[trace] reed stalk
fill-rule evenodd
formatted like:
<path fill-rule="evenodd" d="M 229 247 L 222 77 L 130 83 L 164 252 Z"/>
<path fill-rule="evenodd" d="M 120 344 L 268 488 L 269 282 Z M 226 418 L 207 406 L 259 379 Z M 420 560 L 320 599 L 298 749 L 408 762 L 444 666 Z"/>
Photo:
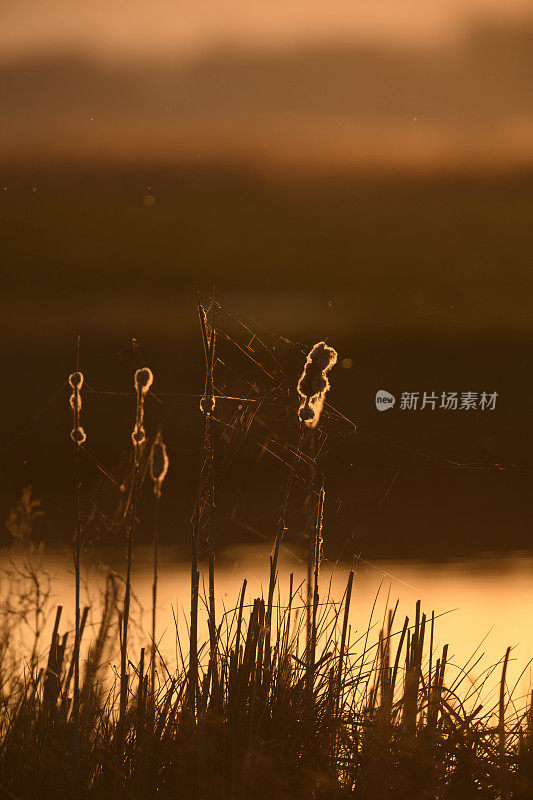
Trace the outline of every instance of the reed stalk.
<path fill-rule="evenodd" d="M 154 486 L 155 503 L 154 508 L 153 570 L 152 591 L 152 610 L 150 680 L 152 711 L 155 706 L 155 683 L 157 639 L 157 600 L 158 578 L 159 546 L 159 520 L 162 485 L 168 471 L 169 463 L 165 444 L 162 439 L 161 431 L 159 431 L 153 444 L 150 455 L 150 473 Z"/>
<path fill-rule="evenodd" d="M 212 699 L 216 704 L 218 697 L 217 631 L 216 622 L 215 579 L 215 544 L 216 526 L 214 441 L 213 440 L 213 413 L 216 401 L 214 390 L 214 373 L 216 342 L 215 313 L 216 307 L 214 301 L 210 334 L 208 335 L 206 312 L 199 301 L 198 310 L 206 366 L 204 391 L 200 404 L 200 409 L 204 415 L 204 426 L 202 450 L 202 459 L 200 471 L 198 505 L 203 502 L 202 490 L 205 484 L 208 525 L 208 623 L 210 643 L 210 657 L 209 672 L 212 684 Z M 198 540 L 200 530 L 198 524 Z M 199 546 L 199 540 L 195 545 Z"/>
<path fill-rule="evenodd" d="M 299 429 L 297 446 L 294 453 L 285 488 L 273 549 L 269 559 L 270 563 L 269 586 L 265 622 L 266 632 L 265 636 L 264 657 L 264 669 L 268 679 L 271 664 L 271 635 L 273 602 L 275 587 L 277 579 L 277 566 L 280 548 L 286 528 L 286 519 L 288 503 L 297 461 L 299 457 L 302 437 L 302 425 L 300 424 Z"/>
<path fill-rule="evenodd" d="M 134 458 L 131 491 L 131 501 L 130 520 L 127 537 L 127 562 L 124 599 L 122 622 L 120 680 L 119 720 L 118 737 L 119 747 L 123 748 L 123 737 L 127 704 L 129 685 L 127 654 L 129 620 L 131 596 L 131 583 L 133 544 L 135 526 L 140 464 L 141 449 L 145 441 L 144 418 L 144 399 L 153 381 L 153 376 L 149 368 L 143 368 L 136 371 L 134 378 L 134 384 L 137 396 L 136 409 L 136 418 L 132 438 L 134 449 Z"/>
<path fill-rule="evenodd" d="M 80 789 L 79 783 L 80 751 L 79 731 L 80 723 L 80 569 L 81 535 L 80 486 L 80 448 L 85 439 L 85 434 L 80 424 L 81 396 L 80 392 L 84 379 L 83 375 L 79 370 L 79 352 L 80 340 L 78 335 L 76 355 L 76 371 L 69 376 L 69 384 L 72 390 L 70 398 L 70 403 L 73 413 L 73 428 L 71 435 L 74 453 L 74 474 L 75 526 L 73 541 L 73 554 L 75 585 L 75 632 L 73 658 L 74 666 L 73 708 L 72 714 L 74 729 L 73 797 L 78 798 Z"/>
<path fill-rule="evenodd" d="M 155 706 L 155 686 L 157 634 L 157 599 L 158 577 L 159 536 L 159 523 L 160 493 L 155 496 L 154 521 L 153 563 L 152 600 L 152 614 L 151 637 L 151 664 L 150 662 L 151 676 L 150 682 L 152 701 L 152 706 Z"/>
<path fill-rule="evenodd" d="M 339 653 L 339 657 L 336 678 L 335 701 L 335 716 L 338 717 L 341 707 L 341 701 L 343 685 L 343 673 L 346 654 L 346 640 L 353 582 L 354 576 L 354 571 L 350 570 L 348 578 L 347 587 L 345 592 L 344 613 Z"/>
<path fill-rule="evenodd" d="M 319 577 L 322 549 L 322 542 L 323 520 L 325 493 L 324 486 L 319 491 L 319 498 L 316 523 L 314 529 L 314 535 L 313 539 L 314 543 L 313 553 L 314 557 L 313 570 L 313 590 L 311 624 L 311 631 L 309 647 L 308 666 L 309 671 L 308 680 L 308 695 L 311 702 L 313 687 L 316 655 L 317 635 L 317 619 L 319 603 Z"/>

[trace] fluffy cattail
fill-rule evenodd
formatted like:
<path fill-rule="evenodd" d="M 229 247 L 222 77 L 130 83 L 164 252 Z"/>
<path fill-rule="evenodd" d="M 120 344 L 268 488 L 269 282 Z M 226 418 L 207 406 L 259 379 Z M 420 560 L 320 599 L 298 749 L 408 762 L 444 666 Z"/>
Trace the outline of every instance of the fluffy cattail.
<path fill-rule="evenodd" d="M 81 394 L 81 390 L 84 380 L 83 373 L 76 371 L 69 376 L 68 380 L 69 384 L 73 391 L 70 396 L 69 401 L 73 414 L 74 427 L 70 434 L 71 438 L 78 446 L 85 442 L 86 438 L 85 432 L 79 423 L 79 415 L 82 407 Z"/>
<path fill-rule="evenodd" d="M 132 434 L 132 441 L 135 448 L 139 447 L 146 441 L 146 433 L 143 425 L 144 417 L 144 399 L 153 382 L 153 373 L 149 368 L 145 367 L 136 371 L 134 375 L 134 383 L 137 394 L 137 401 L 135 425 Z"/>
<path fill-rule="evenodd" d="M 154 492 L 156 496 L 160 496 L 162 483 L 167 473 L 169 465 L 169 461 L 165 445 L 162 440 L 161 434 L 158 435 L 152 447 L 150 457 L 150 474 L 154 484 Z"/>
<path fill-rule="evenodd" d="M 297 390 L 302 402 L 298 411 L 299 418 L 308 428 L 314 428 L 318 423 L 322 410 L 326 393 L 330 387 L 327 374 L 337 361 L 337 353 L 334 349 L 323 342 L 318 342 L 312 349 L 307 357 L 303 372 L 298 382 Z"/>
<path fill-rule="evenodd" d="M 134 378 L 136 391 L 142 395 L 146 395 L 151 386 L 153 382 L 153 375 L 150 369 L 146 367 L 139 369 L 135 372 Z"/>

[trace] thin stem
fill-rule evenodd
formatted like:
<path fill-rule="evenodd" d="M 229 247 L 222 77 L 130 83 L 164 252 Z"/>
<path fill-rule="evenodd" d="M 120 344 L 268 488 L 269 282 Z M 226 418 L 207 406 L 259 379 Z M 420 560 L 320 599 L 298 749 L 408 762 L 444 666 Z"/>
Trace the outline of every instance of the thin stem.
<path fill-rule="evenodd" d="M 270 646 L 271 640 L 272 609 L 274 592 L 277 579 L 277 566 L 279 551 L 285 530 L 286 514 L 296 464 L 299 456 L 302 436 L 302 426 L 301 423 L 299 427 L 298 442 L 294 454 L 286 486 L 272 555 L 270 557 L 270 572 L 268 596 L 265 625 L 266 629 L 265 642 L 265 670 L 269 671 L 271 662 L 271 650 Z"/>
<path fill-rule="evenodd" d="M 209 595 L 209 624 L 210 646 L 210 658 L 214 694 L 218 693 L 217 643 L 215 595 L 215 497 L 214 474 L 214 452 L 213 443 L 211 439 L 211 413 L 206 416 L 206 441 L 209 448 L 209 511 L 210 515 L 209 534 L 209 565 L 208 569 Z"/>
<path fill-rule="evenodd" d="M 74 683 L 73 714 L 76 730 L 79 724 L 79 702 L 80 694 L 79 690 L 80 680 L 80 672 L 79 668 L 80 656 L 80 644 L 79 640 L 80 636 L 80 530 L 81 526 L 80 517 L 80 461 L 79 444 L 74 443 L 74 477 L 75 499 L 75 526 L 74 549 L 75 587 L 75 632 L 74 655 Z M 77 387 L 75 391 L 77 405 L 79 394 Z M 78 428 L 78 421 L 75 419 L 75 427 Z M 75 417 L 79 416 L 76 410 Z"/>
<path fill-rule="evenodd" d="M 317 638 L 317 620 L 319 600 L 319 576 L 321 557 L 322 534 L 323 524 L 323 515 L 325 492 L 323 486 L 320 491 L 314 540 L 314 571 L 313 594 L 311 625 L 311 633 L 309 651 L 309 671 L 308 686 L 309 698 L 312 699 L 312 691 L 314 676 Z"/>
<path fill-rule="evenodd" d="M 134 466 L 132 482 L 131 511 L 130 523 L 127 542 L 127 565 L 122 627 L 120 686 L 119 717 L 119 745 L 123 736 L 128 692 L 127 657 L 127 649 L 131 588 L 132 552 L 136 510 L 140 456 L 140 444 L 134 439 Z M 137 390 L 136 431 L 142 421 L 144 412 L 142 391 Z"/>
<path fill-rule="evenodd" d="M 74 441 L 74 486 L 75 508 L 75 531 L 73 547 L 73 553 L 75 577 L 75 634 L 73 658 L 74 662 L 73 718 L 74 724 L 74 748 L 73 793 L 75 799 L 79 796 L 80 786 L 80 742 L 79 738 L 80 718 L 80 546 L 81 530 L 80 507 L 80 445 L 79 441 Z M 76 353 L 76 380 L 73 387 L 74 405 L 73 403 L 74 430 L 78 431 L 80 423 L 80 414 L 79 358 L 80 346 L 80 338 L 78 334 Z"/>
<path fill-rule="evenodd" d="M 198 622 L 199 573 L 198 568 L 199 538 L 200 512 L 201 488 L 201 476 L 200 474 L 197 499 L 191 541 L 191 615 L 190 628 L 189 673 L 188 677 L 189 691 L 189 699 L 193 716 L 195 714 L 198 677 L 198 654 L 197 650 Z"/>
<path fill-rule="evenodd" d="M 158 561 L 159 539 L 159 512 L 161 491 L 159 485 L 156 484 L 154 518 L 154 534 L 153 557 L 153 573 L 152 596 L 152 634 L 151 657 L 151 680 L 152 708 L 155 708 L 155 672 L 156 650 L 156 632 L 157 608 Z"/>
<path fill-rule="evenodd" d="M 336 682 L 335 703 L 336 701 L 336 713 L 338 714 L 341 705 L 340 701 L 343 685 L 343 672 L 345 655 L 347 630 L 354 574 L 352 569 L 349 574 L 345 598 L 345 605 L 339 655 L 339 661 Z"/>

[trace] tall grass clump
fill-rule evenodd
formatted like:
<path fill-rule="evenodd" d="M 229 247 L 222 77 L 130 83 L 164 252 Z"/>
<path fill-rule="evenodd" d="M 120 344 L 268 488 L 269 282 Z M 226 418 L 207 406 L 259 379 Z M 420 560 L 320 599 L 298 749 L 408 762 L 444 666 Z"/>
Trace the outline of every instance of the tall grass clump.
<path fill-rule="evenodd" d="M 533 730 L 530 703 L 513 703 L 506 681 L 507 655 L 501 666 L 496 700 L 478 701 L 484 685 L 448 669 L 447 647 L 432 653 L 433 625 L 417 604 L 414 616 L 396 624 L 397 607 L 391 609 L 377 637 L 356 635 L 349 622 L 354 572 L 350 572 L 342 602 L 320 601 L 317 610 L 317 651 L 312 670 L 301 655 L 306 623 L 294 584 L 291 594 L 275 605 L 276 622 L 271 637 L 272 655 L 268 674 L 262 669 L 266 604 L 260 595 L 246 601 L 246 581 L 235 605 L 226 608 L 224 633 L 220 640 L 220 670 L 216 697 L 209 679 L 209 650 L 200 649 L 198 703 L 193 723 L 187 693 L 188 670 L 186 662 L 167 669 L 152 700 L 143 648 L 135 661 L 126 714 L 121 724 L 114 712 L 114 691 L 101 680 L 114 656 L 105 646 L 116 612 L 116 590 L 110 577 L 100 624 L 86 661 L 80 697 L 80 792 L 85 798 L 107 798 L 229 798 L 362 798 L 373 800 L 384 798 L 488 798 L 531 798 L 533 789 Z M 0 796 L 22 799 L 72 797 L 74 764 L 71 755 L 68 679 L 72 664 L 65 633 L 61 633 L 62 609 L 58 608 L 42 668 L 33 679 L 21 671 L 3 675 L 3 710 L 0 719 Z M 114 745 L 120 726 L 123 748 L 118 752 Z"/>

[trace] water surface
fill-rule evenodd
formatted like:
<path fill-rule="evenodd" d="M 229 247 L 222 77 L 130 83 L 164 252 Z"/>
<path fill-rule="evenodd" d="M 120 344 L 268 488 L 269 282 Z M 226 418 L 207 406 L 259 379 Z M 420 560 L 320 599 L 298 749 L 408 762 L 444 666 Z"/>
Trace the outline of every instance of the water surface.
<path fill-rule="evenodd" d="M 505 558 L 482 558 L 442 563 L 405 561 L 370 563 L 358 559 L 352 564 L 323 562 L 321 573 L 321 601 L 332 600 L 338 603 L 342 600 L 350 567 L 355 570 L 355 578 L 350 615 L 351 639 L 356 653 L 360 653 L 370 621 L 369 643 L 375 642 L 387 608 L 398 604 L 394 628 L 400 631 L 406 614 L 413 621 L 416 601 L 421 600 L 423 610 L 429 617 L 434 610 L 436 619 L 434 646 L 437 658 L 444 643 L 449 643 L 449 675 L 469 663 L 469 681 L 482 678 L 488 668 L 500 662 L 508 645 L 513 647 L 508 678 L 508 689 L 518 680 L 517 697 L 527 691 L 531 677 L 528 661 L 533 655 L 533 632 L 528 622 L 528 611 L 533 605 L 533 558 L 519 554 Z M 161 653 L 171 664 L 176 658 L 176 624 L 186 653 L 190 581 L 190 568 L 184 552 L 164 545 L 160 552 L 158 620 Z M 231 620 L 244 577 L 247 581 L 246 602 L 252 603 L 254 597 L 266 596 L 268 586 L 269 554 L 266 547 L 231 548 L 218 558 L 216 574 L 216 588 L 219 619 L 225 612 L 227 621 Z M 118 550 L 107 550 L 85 559 L 83 574 L 83 600 L 92 602 L 91 622 L 97 623 L 98 599 L 110 568 L 120 576 L 125 575 L 125 558 Z M 61 631 L 73 620 L 73 578 L 70 558 L 64 550 L 44 553 L 43 564 L 51 574 L 54 599 L 65 607 Z M 148 632 L 151 617 L 152 553 L 149 547 L 138 547 L 135 552 L 133 579 L 133 612 Z M 290 572 L 294 574 L 294 586 L 297 591 L 293 605 L 302 609 L 305 601 L 306 563 L 285 550 L 280 556 L 279 581 L 281 604 L 287 603 Z M 501 670 L 498 666 L 488 679 L 485 694 L 497 686 Z M 137 634 L 132 649 L 141 647 Z M 205 638 L 207 631 L 203 624 L 199 635 Z M 203 569 L 202 580 L 207 582 L 207 570 Z"/>

